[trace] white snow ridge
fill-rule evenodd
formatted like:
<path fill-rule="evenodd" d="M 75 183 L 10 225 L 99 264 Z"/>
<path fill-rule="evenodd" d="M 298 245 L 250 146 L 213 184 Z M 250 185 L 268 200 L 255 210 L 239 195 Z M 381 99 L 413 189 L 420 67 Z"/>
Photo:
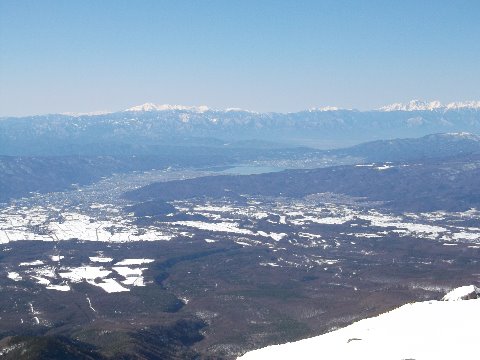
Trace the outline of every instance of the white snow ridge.
<path fill-rule="evenodd" d="M 171 111 L 176 110 L 189 111 L 201 113 L 208 111 L 209 109 L 206 105 L 196 106 L 191 106 L 177 105 L 163 104 L 159 105 L 152 103 L 145 103 L 145 104 L 134 106 L 123 111 L 126 112 L 139 112 L 162 111 Z"/>
<path fill-rule="evenodd" d="M 400 103 L 396 103 L 384 106 L 377 110 L 389 112 L 392 111 L 422 111 L 445 110 L 474 109 L 480 109 L 480 101 L 451 102 L 445 105 L 438 101 L 430 101 L 432 102 L 416 100 L 412 100 L 406 104 Z"/>
<path fill-rule="evenodd" d="M 476 319 L 480 309 L 479 288 L 471 285 L 461 287 L 452 291 L 445 296 L 444 300 L 473 299 L 466 301 L 429 301 L 407 304 L 394 310 L 375 317 L 362 320 L 344 328 L 319 336 L 287 344 L 270 346 L 249 352 L 239 358 L 243 360 L 288 359 L 322 359 L 337 360 L 344 359 L 387 360 L 414 359 L 418 360 L 461 359 L 471 359 L 478 358 L 478 351 L 475 346 L 478 340 L 478 325 Z"/>

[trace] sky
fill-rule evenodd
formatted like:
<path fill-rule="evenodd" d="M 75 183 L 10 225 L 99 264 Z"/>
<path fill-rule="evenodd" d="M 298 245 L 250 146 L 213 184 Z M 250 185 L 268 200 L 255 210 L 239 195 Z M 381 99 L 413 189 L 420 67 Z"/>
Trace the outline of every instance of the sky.
<path fill-rule="evenodd" d="M 0 0 L 0 116 L 16 116 L 65 112 L 116 111 L 147 102 L 162 104 L 204 105 L 218 109 L 235 107 L 257 111 L 292 112 L 314 107 L 333 106 L 344 108 L 370 109 L 394 102 L 406 102 L 412 99 L 451 101 L 480 100 L 480 1 L 378 0 L 303 0 L 238 0 L 170 0 Z"/>

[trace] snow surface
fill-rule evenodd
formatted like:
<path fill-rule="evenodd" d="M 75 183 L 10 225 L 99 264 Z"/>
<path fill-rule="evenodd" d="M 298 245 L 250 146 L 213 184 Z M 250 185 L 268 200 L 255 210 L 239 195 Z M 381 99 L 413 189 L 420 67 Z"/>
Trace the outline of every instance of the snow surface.
<path fill-rule="evenodd" d="M 251 230 L 239 228 L 239 224 L 237 223 L 224 222 L 214 223 L 210 223 L 199 221 L 178 221 L 171 224 L 185 226 L 202 230 L 217 232 L 226 232 L 240 234 L 249 235 L 253 235 L 253 232 Z"/>
<path fill-rule="evenodd" d="M 107 279 L 103 279 L 102 282 L 87 281 L 89 284 L 101 287 L 102 289 L 108 293 L 121 292 L 131 291 L 128 288 L 124 287 L 114 279 L 108 278 Z"/>
<path fill-rule="evenodd" d="M 113 258 L 105 257 L 96 256 L 94 257 L 89 257 L 89 260 L 93 262 L 97 262 L 102 263 L 112 262 L 113 260 Z"/>
<path fill-rule="evenodd" d="M 444 296 L 442 300 L 445 301 L 456 301 L 472 299 L 476 299 L 480 294 L 480 288 L 477 287 L 473 285 L 469 285 L 467 286 L 463 286 L 455 289 L 451 291 Z"/>
<path fill-rule="evenodd" d="M 384 165 L 376 167 L 374 168 L 377 170 L 385 170 L 390 169 L 395 167 L 391 165 L 384 164 Z"/>
<path fill-rule="evenodd" d="M 53 290 L 66 292 L 72 290 L 71 284 L 85 282 L 94 286 L 100 287 L 108 293 L 117 292 L 130 291 L 131 287 L 136 286 L 145 286 L 152 282 L 145 282 L 143 272 L 149 268 L 145 267 L 133 267 L 130 265 L 140 265 L 152 263 L 155 260 L 142 258 L 138 259 L 125 259 L 118 262 L 112 267 L 113 258 L 104 256 L 101 251 L 95 256 L 90 257 L 90 261 L 94 264 L 73 267 L 63 266 L 59 266 L 58 262 L 64 256 L 54 255 L 50 255 L 51 263 L 46 265 L 44 261 L 37 260 L 30 262 L 22 262 L 15 268 L 7 270 L 7 278 L 14 281 L 21 281 L 24 279 L 30 279 L 49 290 Z"/>
<path fill-rule="evenodd" d="M 0 244 L 24 240 L 55 241 L 76 239 L 86 241 L 119 242 L 144 241 L 170 240 L 173 236 L 165 234 L 157 229 L 150 227 L 140 229 L 132 222 L 132 217 L 123 217 L 111 213 L 109 220 L 99 220 L 89 215 L 75 212 L 66 212 L 62 213 L 64 220 L 60 222 L 48 220 L 47 213 L 47 209 L 38 207 L 27 209 L 20 209 L 10 208 L 0 209 Z M 39 234 L 32 231 L 32 225 L 44 226 L 48 233 Z"/>
<path fill-rule="evenodd" d="M 8 272 L 7 277 L 12 280 L 15 281 L 20 281 L 22 280 L 22 276 L 17 272 Z"/>
<path fill-rule="evenodd" d="M 132 268 L 124 266 L 120 266 L 116 267 L 113 267 L 113 270 L 117 272 L 120 275 L 126 279 L 121 281 L 124 285 L 141 286 L 145 286 L 144 282 L 143 271 L 148 269 L 146 268 Z"/>
<path fill-rule="evenodd" d="M 140 258 L 142 259 L 125 259 L 121 261 L 116 263 L 115 266 L 121 266 L 138 265 L 150 263 L 155 261 L 152 259 Z"/>
<path fill-rule="evenodd" d="M 52 284 L 45 287 L 48 289 L 60 291 L 66 292 L 71 290 L 70 286 L 66 284 L 56 285 L 52 285 Z"/>
<path fill-rule="evenodd" d="M 88 206 L 89 210 L 78 208 L 59 213 L 60 209 L 49 206 L 24 206 L 17 204 L 10 205 L 0 210 L 0 245 L 23 240 L 54 241 L 72 240 L 83 241 L 116 242 L 161 241 L 173 239 L 177 237 L 193 236 L 193 228 L 216 233 L 228 233 L 250 237 L 260 236 L 278 241 L 286 236 L 282 232 L 266 232 L 258 229 L 258 222 L 253 226 L 243 225 L 256 220 L 265 219 L 268 223 L 300 226 L 310 234 L 309 225 L 318 224 L 331 226 L 348 224 L 351 228 L 351 236 L 366 237 L 362 235 L 366 230 L 374 236 L 383 237 L 391 235 L 397 237 L 412 236 L 420 238 L 456 243 L 466 242 L 473 246 L 480 245 L 480 227 L 458 226 L 468 219 L 480 221 L 480 211 L 473 209 L 462 212 L 446 212 L 391 214 L 375 210 L 366 210 L 355 205 L 330 203 L 328 195 L 326 203 L 311 203 L 309 199 L 292 202 L 264 203 L 251 199 L 248 206 L 232 204 L 225 201 L 200 203 L 188 201 L 175 201 L 176 209 L 188 215 L 200 215 L 210 220 L 203 221 L 166 221 L 143 227 L 136 225 L 134 215 L 119 213 L 117 208 L 108 202 L 100 203 L 97 198 Z M 378 171 L 388 171 L 389 163 L 383 164 L 362 164 Z M 54 253 L 52 260 L 58 261 L 62 259 L 59 253 Z M 370 225 L 358 224 L 356 220 L 366 220 Z M 326 194 L 311 195 L 324 200 Z M 460 132 L 454 136 L 468 136 Z M 320 227 L 312 232 L 322 231 Z M 59 214 L 63 219 L 57 220 Z"/>
<path fill-rule="evenodd" d="M 88 282 L 93 281 L 97 278 L 103 278 L 109 275 L 112 271 L 106 269 L 101 266 L 97 267 L 98 266 L 82 266 L 78 267 L 71 267 L 64 271 L 58 273 L 61 278 L 67 279 L 74 283 L 78 283 L 85 280 Z"/>
<path fill-rule="evenodd" d="M 480 299 L 464 301 L 429 301 L 407 304 L 394 310 L 375 317 L 362 320 L 344 328 L 319 336 L 291 343 L 271 346 L 249 352 L 239 358 L 243 360 L 288 359 L 366 359 L 370 360 L 401 359 L 414 359 L 419 360 L 436 359 L 471 359 L 478 358 L 478 351 L 475 346 L 478 342 L 478 325 L 475 319 L 480 310 Z M 464 294 L 466 286 L 455 290 Z"/>
<path fill-rule="evenodd" d="M 23 262 L 18 265 L 20 266 L 33 266 L 42 265 L 44 264 L 43 261 L 39 260 L 34 260 L 36 261 L 28 262 Z"/>

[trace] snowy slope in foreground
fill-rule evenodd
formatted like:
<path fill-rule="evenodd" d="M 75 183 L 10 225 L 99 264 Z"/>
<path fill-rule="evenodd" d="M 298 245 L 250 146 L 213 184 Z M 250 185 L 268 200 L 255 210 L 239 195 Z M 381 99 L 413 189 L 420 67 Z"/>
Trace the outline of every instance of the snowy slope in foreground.
<path fill-rule="evenodd" d="M 478 340 L 478 315 L 480 311 L 480 299 L 472 300 L 446 301 L 430 301 L 408 304 L 387 313 L 371 318 L 360 321 L 342 329 L 316 337 L 287 344 L 272 346 L 250 352 L 239 358 L 243 360 L 288 359 L 366 359 L 370 360 L 405 359 L 423 360 L 428 359 L 470 359 L 477 358 L 479 352 L 475 345 Z M 460 300 L 464 294 L 459 292 L 471 291 L 473 287 L 467 286 L 455 290 L 455 297 Z M 451 300 L 453 296 L 445 296 Z"/>

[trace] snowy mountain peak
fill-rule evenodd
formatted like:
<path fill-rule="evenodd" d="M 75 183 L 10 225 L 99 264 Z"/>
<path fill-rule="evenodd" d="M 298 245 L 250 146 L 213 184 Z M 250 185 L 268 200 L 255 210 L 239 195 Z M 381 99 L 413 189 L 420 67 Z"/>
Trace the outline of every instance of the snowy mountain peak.
<path fill-rule="evenodd" d="M 429 101 L 413 100 L 407 103 L 396 103 L 384 106 L 375 110 L 384 112 L 403 111 L 442 111 L 468 109 L 480 110 L 480 101 L 452 102 L 447 104 L 443 104 L 439 101 Z M 144 104 L 131 107 L 123 111 L 126 112 L 141 112 L 164 111 L 174 111 L 176 110 L 202 113 L 213 110 L 208 107 L 204 105 L 200 106 L 194 106 L 176 105 L 164 104 L 144 103 Z M 352 110 L 345 108 L 341 108 L 333 106 L 326 106 L 322 107 L 316 107 L 308 109 L 308 112 L 326 112 L 344 110 Z M 252 112 L 250 111 L 238 108 L 229 108 L 224 110 L 214 110 L 213 111 L 236 112 Z"/>
<path fill-rule="evenodd" d="M 208 107 L 203 105 L 201 106 L 191 106 L 177 105 L 163 104 L 159 105 L 152 103 L 147 103 L 140 105 L 136 106 L 123 110 L 126 112 L 139 112 L 162 111 L 168 111 L 179 110 L 196 112 L 201 113 L 208 111 L 209 109 Z"/>
<path fill-rule="evenodd" d="M 453 102 L 444 105 L 439 101 L 433 101 L 429 102 L 417 100 L 413 100 L 405 104 L 403 103 L 396 103 L 385 106 L 378 109 L 380 111 L 384 111 L 388 112 L 393 111 L 422 111 L 445 110 L 472 109 L 480 109 L 480 101 Z"/>

